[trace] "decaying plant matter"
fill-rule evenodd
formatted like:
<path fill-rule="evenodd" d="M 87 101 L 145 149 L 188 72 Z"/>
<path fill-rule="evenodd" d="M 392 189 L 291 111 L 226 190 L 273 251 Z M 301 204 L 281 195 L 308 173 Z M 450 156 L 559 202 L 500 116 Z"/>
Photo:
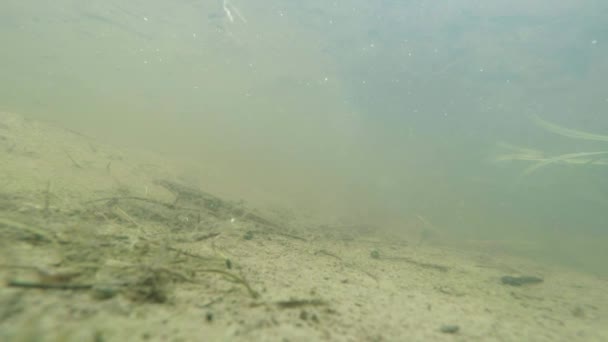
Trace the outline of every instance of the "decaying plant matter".
<path fill-rule="evenodd" d="M 511 161 L 523 161 L 532 162 L 534 163 L 523 171 L 525 175 L 531 174 L 547 166 L 557 164 L 586 165 L 608 165 L 608 150 L 567 153 L 551 156 L 547 155 L 541 150 L 517 146 L 503 142 L 498 145 L 503 148 L 511 151 L 511 153 L 499 155 L 493 159 L 498 162 Z M 582 140 L 608 142 L 608 135 L 601 135 L 568 128 L 546 121 L 536 115 L 533 119 L 536 125 L 548 131 L 568 138 Z"/>

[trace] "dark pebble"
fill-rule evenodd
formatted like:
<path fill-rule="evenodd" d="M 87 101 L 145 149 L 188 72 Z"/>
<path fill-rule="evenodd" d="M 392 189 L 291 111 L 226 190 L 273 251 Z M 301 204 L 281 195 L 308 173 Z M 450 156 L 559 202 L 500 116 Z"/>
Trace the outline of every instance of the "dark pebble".
<path fill-rule="evenodd" d="M 443 333 L 450 334 L 454 334 L 458 332 L 460 328 L 459 327 L 458 325 L 443 325 L 440 327 L 440 331 Z"/>

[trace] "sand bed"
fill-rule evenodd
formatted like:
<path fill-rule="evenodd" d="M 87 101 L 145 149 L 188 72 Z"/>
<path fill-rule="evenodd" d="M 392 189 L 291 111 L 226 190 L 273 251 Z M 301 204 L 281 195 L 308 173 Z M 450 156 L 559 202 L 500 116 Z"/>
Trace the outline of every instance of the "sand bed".
<path fill-rule="evenodd" d="M 179 178 L 178 168 L 157 157 L 107 146 L 73 132 L 8 113 L 0 113 L 0 276 L 5 283 L 0 288 L 0 341 L 17 341 L 337 341 L 608 341 L 607 299 L 608 281 L 600 277 L 534 263 L 497 253 L 462 251 L 436 244 L 418 243 L 418 237 L 379 234 L 377 230 L 312 220 L 295 212 L 251 208 L 245 203 L 219 197 Z"/>

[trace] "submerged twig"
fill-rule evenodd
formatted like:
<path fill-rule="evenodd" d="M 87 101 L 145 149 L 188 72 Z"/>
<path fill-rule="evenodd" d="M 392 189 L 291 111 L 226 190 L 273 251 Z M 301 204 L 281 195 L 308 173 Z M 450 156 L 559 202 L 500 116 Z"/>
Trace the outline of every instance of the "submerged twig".
<path fill-rule="evenodd" d="M 198 272 L 215 273 L 220 274 L 228 278 L 234 282 L 243 285 L 246 289 L 252 298 L 256 299 L 260 296 L 258 292 L 252 289 L 250 285 L 244 278 L 232 273 L 223 270 L 217 269 L 199 269 Z"/>
<path fill-rule="evenodd" d="M 83 168 L 79 163 L 78 164 L 67 151 L 64 151 L 68 158 L 72 161 L 73 165 L 74 166 L 81 169 Z"/>
<path fill-rule="evenodd" d="M 553 133 L 564 136 L 570 138 L 584 140 L 600 141 L 604 142 L 608 142 L 608 135 L 602 135 L 568 128 L 564 127 L 558 125 L 544 120 L 538 116 L 534 116 L 533 118 L 536 124 L 541 127 Z"/>
<path fill-rule="evenodd" d="M 447 266 L 431 263 L 423 262 L 407 257 L 382 257 L 382 259 L 389 260 L 399 261 L 403 261 L 414 265 L 422 268 L 433 269 L 438 271 L 445 272 L 449 271 L 450 268 Z"/>
<path fill-rule="evenodd" d="M 600 151 L 596 152 L 586 152 L 572 153 L 564 154 L 549 158 L 543 160 L 532 166 L 527 168 L 524 172 L 524 174 L 530 174 L 539 169 L 548 165 L 560 162 L 566 162 L 570 161 L 577 160 L 582 157 L 587 157 L 599 155 L 608 154 L 608 151 Z"/>
<path fill-rule="evenodd" d="M 84 284 L 62 283 L 56 283 L 36 282 L 32 282 L 15 280 L 11 280 L 7 282 L 7 286 L 12 287 L 28 288 L 43 289 L 48 289 L 71 290 L 87 290 L 91 289 L 95 286 L 91 284 Z"/>
<path fill-rule="evenodd" d="M 20 233 L 27 232 L 32 236 L 26 240 L 43 241 L 54 243 L 57 241 L 47 233 L 41 229 L 25 224 L 11 220 L 6 218 L 0 217 L 0 228 L 7 227 L 5 228 L 13 229 L 17 232 L 22 232 Z"/>
<path fill-rule="evenodd" d="M 304 306 L 323 306 L 328 304 L 324 301 L 319 299 L 304 299 L 300 300 L 292 299 L 294 300 L 280 301 L 276 302 L 275 304 L 280 308 L 286 309 L 303 307 Z"/>

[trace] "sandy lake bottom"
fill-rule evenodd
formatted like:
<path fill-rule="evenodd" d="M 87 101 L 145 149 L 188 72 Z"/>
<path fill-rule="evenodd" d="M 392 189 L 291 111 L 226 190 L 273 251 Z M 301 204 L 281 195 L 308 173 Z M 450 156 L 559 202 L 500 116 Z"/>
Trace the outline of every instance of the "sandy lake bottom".
<path fill-rule="evenodd" d="M 383 235 L 349 226 L 328 228 L 329 223 L 317 222 L 296 212 L 250 208 L 244 203 L 222 198 L 180 179 L 175 168 L 161 158 L 105 145 L 71 131 L 9 113 L 0 113 L 0 280 L 0 340 L 9 341 L 608 341 L 608 279 L 599 276 L 545 265 L 499 253 L 460 250 L 435 244 L 418 244 L 414 238 L 392 234 Z"/>

